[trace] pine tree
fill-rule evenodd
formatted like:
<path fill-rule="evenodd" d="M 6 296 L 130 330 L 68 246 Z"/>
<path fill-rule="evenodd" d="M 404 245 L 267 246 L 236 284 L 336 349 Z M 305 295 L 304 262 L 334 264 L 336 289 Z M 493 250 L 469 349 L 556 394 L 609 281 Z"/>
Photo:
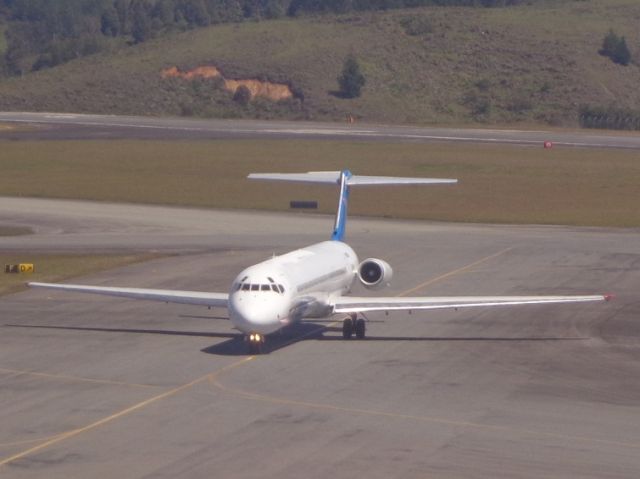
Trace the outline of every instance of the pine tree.
<path fill-rule="evenodd" d="M 626 43 L 625 37 L 623 35 L 619 40 L 613 53 L 614 53 L 612 58 L 614 62 L 623 65 L 628 65 L 631 59 L 631 55 Z"/>
<path fill-rule="evenodd" d="M 132 34 L 133 38 L 136 43 L 141 43 L 148 39 L 152 32 L 151 27 L 151 23 L 145 4 L 142 0 L 139 0 L 133 4 L 133 17 Z"/>
<path fill-rule="evenodd" d="M 340 88 L 341 95 L 346 98 L 355 98 L 360 96 L 361 92 L 361 88 L 365 85 L 366 81 L 364 75 L 360 72 L 360 68 L 356 58 L 352 55 L 347 57 L 344 63 L 341 75 L 337 78 Z"/>
<path fill-rule="evenodd" d="M 232 100 L 243 106 L 247 106 L 251 100 L 252 96 L 251 92 L 248 87 L 244 85 L 240 85 L 236 90 Z"/>
<path fill-rule="evenodd" d="M 101 31 L 103 35 L 108 36 L 115 37 L 119 35 L 120 31 L 120 21 L 116 9 L 112 6 L 110 6 L 102 13 L 101 18 Z"/>
<path fill-rule="evenodd" d="M 600 52 L 602 55 L 610 57 L 615 50 L 617 45 L 619 41 L 618 37 L 611 28 L 605 37 L 604 37 L 602 45 Z"/>
<path fill-rule="evenodd" d="M 627 46 L 625 36 L 620 37 L 612 30 L 610 30 L 603 40 L 602 47 L 599 53 L 604 56 L 606 56 L 616 63 L 623 65 L 628 65 L 631 59 L 631 54 Z"/>

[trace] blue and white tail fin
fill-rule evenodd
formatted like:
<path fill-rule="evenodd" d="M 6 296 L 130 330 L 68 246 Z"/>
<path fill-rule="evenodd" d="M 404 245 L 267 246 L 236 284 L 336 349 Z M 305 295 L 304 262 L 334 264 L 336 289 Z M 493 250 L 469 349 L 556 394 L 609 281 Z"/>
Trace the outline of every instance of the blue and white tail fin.
<path fill-rule="evenodd" d="M 414 185 L 437 184 L 450 184 L 457 183 L 456 179 L 419 178 L 401 177 L 365 176 L 353 175 L 349 170 L 341 171 L 328 171 L 301 173 L 253 173 L 248 176 L 249 179 L 285 181 L 339 185 L 340 189 L 340 196 L 331 240 L 342 241 L 345 234 L 349 194 L 351 186 L 382 185 Z"/>
<path fill-rule="evenodd" d="M 337 241 L 342 241 L 344 237 L 346 229 L 346 222 L 348 206 L 348 202 L 350 189 L 348 182 L 352 175 L 349 170 L 343 170 L 340 174 L 339 180 L 340 184 L 340 192 L 339 201 L 334 224 L 334 228 L 331 239 Z"/>

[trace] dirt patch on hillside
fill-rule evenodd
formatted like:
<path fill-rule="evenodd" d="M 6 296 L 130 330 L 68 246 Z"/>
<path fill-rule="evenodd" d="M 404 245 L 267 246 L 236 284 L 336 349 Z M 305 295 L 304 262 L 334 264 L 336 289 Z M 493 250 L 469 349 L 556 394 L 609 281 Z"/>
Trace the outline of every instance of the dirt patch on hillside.
<path fill-rule="evenodd" d="M 256 96 L 262 96 L 276 101 L 286 99 L 292 98 L 293 95 L 289 86 L 285 84 L 281 84 L 261 81 L 253 79 L 241 80 L 236 80 L 230 79 L 225 81 L 225 88 L 230 91 L 234 92 L 241 86 L 246 86 L 249 90 L 251 92 L 252 98 Z"/>
<path fill-rule="evenodd" d="M 289 85 L 282 83 L 276 83 L 254 79 L 225 79 L 216 66 L 200 66 L 190 70 L 182 71 L 175 66 L 162 70 L 161 74 L 162 78 L 181 78 L 187 80 L 192 80 L 196 78 L 214 78 L 221 77 L 224 83 L 224 88 L 234 94 L 240 86 L 244 86 L 248 88 L 251 93 L 252 99 L 258 96 L 264 97 L 274 101 L 288 99 L 294 96 Z"/>
<path fill-rule="evenodd" d="M 185 72 L 180 71 L 177 67 L 174 66 L 163 70 L 161 73 L 162 78 L 177 77 L 182 78 L 187 80 L 191 80 L 195 78 L 213 78 L 217 77 L 222 76 L 219 70 L 214 66 L 201 66 Z"/>

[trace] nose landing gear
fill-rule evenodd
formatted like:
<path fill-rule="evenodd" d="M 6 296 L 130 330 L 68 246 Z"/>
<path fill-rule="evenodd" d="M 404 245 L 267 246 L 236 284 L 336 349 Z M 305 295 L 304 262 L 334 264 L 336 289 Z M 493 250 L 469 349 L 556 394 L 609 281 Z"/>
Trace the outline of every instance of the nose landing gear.
<path fill-rule="evenodd" d="M 262 353 L 263 347 L 265 340 L 265 336 L 261 334 L 257 333 L 253 333 L 245 336 L 245 342 L 248 344 L 249 354 L 253 355 L 257 355 Z"/>
<path fill-rule="evenodd" d="M 357 314 L 353 313 L 347 318 L 343 319 L 343 339 L 351 339 L 355 332 L 356 339 L 364 339 L 366 332 L 366 324 L 364 318 L 357 318 Z"/>

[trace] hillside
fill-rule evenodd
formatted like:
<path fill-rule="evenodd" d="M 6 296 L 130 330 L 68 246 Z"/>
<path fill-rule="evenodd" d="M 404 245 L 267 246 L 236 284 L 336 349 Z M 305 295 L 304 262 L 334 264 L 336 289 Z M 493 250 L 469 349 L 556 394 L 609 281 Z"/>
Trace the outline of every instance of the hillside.
<path fill-rule="evenodd" d="M 609 28 L 625 36 L 632 54 L 640 64 L 640 3 L 636 0 L 579 0 L 495 9 L 432 7 L 376 13 L 333 14 L 214 26 L 187 32 L 75 60 L 64 65 L 0 82 L 0 110 L 35 110 L 153 115 L 194 115 L 224 117 L 265 117 L 342 120 L 349 113 L 364 121 L 402 123 L 461 123 L 510 124 L 515 122 L 575 126 L 580 105 L 617 106 L 640 110 L 640 67 L 634 62 L 628 66 L 619 66 L 597 53 Z M 298 97 L 274 102 L 257 97 L 246 106 L 234 101 L 221 78 L 201 78 L 162 77 L 162 71 L 176 66 L 181 73 L 202 66 L 216 66 L 226 79 L 257 79 L 290 85 Z M 367 81 L 360 98 L 350 100 L 338 98 L 336 80 L 346 56 L 352 52 L 357 57 Z"/>

